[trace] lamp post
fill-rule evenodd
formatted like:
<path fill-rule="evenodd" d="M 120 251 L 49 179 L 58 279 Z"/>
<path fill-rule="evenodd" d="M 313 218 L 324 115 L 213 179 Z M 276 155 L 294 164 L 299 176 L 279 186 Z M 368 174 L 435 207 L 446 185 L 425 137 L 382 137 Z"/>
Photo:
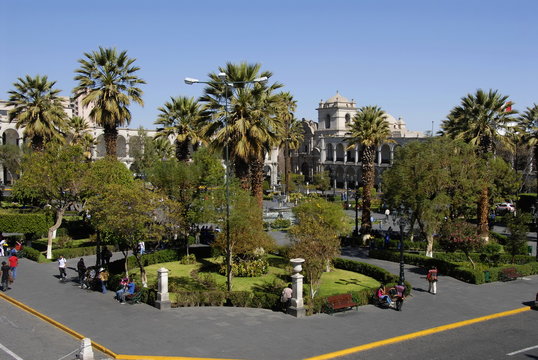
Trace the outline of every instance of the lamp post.
<path fill-rule="evenodd" d="M 399 279 L 400 285 L 403 285 L 405 281 L 404 268 L 404 234 L 405 228 L 407 224 L 407 220 L 405 216 L 405 211 L 403 207 L 401 207 L 400 212 L 399 224 L 400 230 L 400 270 Z"/>
<path fill-rule="evenodd" d="M 265 83 L 268 79 L 266 76 L 257 78 L 251 81 L 229 81 L 226 73 L 221 72 L 217 75 L 219 82 L 224 88 L 225 96 L 224 109 L 225 139 L 226 137 L 225 148 L 225 189 L 226 211 L 225 221 L 226 235 L 226 264 L 227 286 L 228 291 L 232 291 L 232 253 L 230 235 L 230 225 L 229 221 L 230 217 L 230 203 L 229 180 L 230 176 L 229 155 L 228 112 L 228 99 L 229 89 L 234 87 L 235 85 L 261 83 Z M 213 84 L 214 82 L 203 81 L 193 78 L 188 77 L 184 79 L 185 84 L 190 85 L 199 83 L 202 84 Z"/>
<path fill-rule="evenodd" d="M 355 228 L 353 234 L 356 237 L 358 237 L 359 233 L 358 220 L 358 205 L 359 193 L 359 189 L 357 185 L 355 192 Z"/>

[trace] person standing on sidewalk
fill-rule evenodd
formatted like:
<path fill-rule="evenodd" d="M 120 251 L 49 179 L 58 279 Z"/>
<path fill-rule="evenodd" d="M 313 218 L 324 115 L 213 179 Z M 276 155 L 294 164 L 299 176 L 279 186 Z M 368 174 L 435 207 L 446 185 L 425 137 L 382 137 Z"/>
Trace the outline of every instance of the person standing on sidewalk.
<path fill-rule="evenodd" d="M 16 277 L 16 272 L 18 265 L 18 259 L 16 253 L 12 253 L 12 254 L 8 259 L 9 264 L 11 271 L 12 280 L 14 281 Z"/>
<path fill-rule="evenodd" d="M 58 265 L 61 281 L 65 281 L 66 279 L 66 260 L 61 254 L 58 260 Z"/>
<path fill-rule="evenodd" d="M 438 279 L 438 272 L 436 267 L 434 266 L 428 271 L 427 278 L 427 279 L 429 283 L 429 287 L 428 291 L 429 293 L 436 294 L 436 286 Z"/>
<path fill-rule="evenodd" d="M 0 269 L 1 279 L 2 291 L 6 292 L 9 288 L 9 280 L 11 268 L 10 267 L 5 261 L 2 261 L 2 265 Z"/>
<path fill-rule="evenodd" d="M 84 279 L 86 271 L 86 268 L 83 257 L 82 259 L 81 257 L 79 261 L 77 264 L 77 269 L 79 280 L 80 287 L 83 288 Z"/>
<path fill-rule="evenodd" d="M 102 292 L 104 295 L 107 291 L 107 287 L 106 287 L 109 276 L 109 273 L 104 268 L 100 268 L 100 273 L 99 271 L 98 277 L 101 287 Z"/>

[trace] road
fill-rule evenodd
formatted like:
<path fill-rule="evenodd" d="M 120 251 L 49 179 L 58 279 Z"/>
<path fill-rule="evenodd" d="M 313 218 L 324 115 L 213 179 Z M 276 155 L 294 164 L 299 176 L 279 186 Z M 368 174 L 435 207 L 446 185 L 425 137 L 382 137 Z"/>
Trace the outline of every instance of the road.
<path fill-rule="evenodd" d="M 75 359 L 75 355 L 78 351 L 80 343 L 77 339 L 4 300 L 0 298 L 0 360 L 70 360 Z M 107 359 L 106 355 L 94 351 L 95 359 Z"/>
<path fill-rule="evenodd" d="M 538 311 L 527 311 L 516 315 L 495 319 L 451 330 L 380 347 L 339 358 L 343 360 L 351 360 L 366 359 L 370 360 L 409 359 L 451 360 L 456 359 L 504 359 L 509 360 L 538 359 Z M 385 326 L 388 324 L 381 324 L 378 326 Z"/>

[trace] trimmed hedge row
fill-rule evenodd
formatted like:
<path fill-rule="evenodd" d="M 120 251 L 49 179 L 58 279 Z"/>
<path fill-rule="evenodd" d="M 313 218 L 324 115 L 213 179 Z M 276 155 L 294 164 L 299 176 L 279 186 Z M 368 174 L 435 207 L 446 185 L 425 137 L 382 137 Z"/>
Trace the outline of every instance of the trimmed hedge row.
<path fill-rule="evenodd" d="M 62 255 L 67 259 L 74 258 L 91 255 L 96 255 L 96 246 L 86 246 L 88 247 L 66 248 L 60 249 L 56 249 L 52 250 L 52 255 L 55 259 Z M 112 251 L 114 250 L 113 246 L 106 246 Z"/>
<path fill-rule="evenodd" d="M 439 272 L 445 275 L 450 276 L 462 281 L 473 284 L 482 284 L 486 281 L 484 271 L 475 269 L 469 269 L 439 258 L 431 258 L 421 255 L 404 253 L 404 263 L 429 268 L 436 266 Z M 500 272 L 506 268 L 515 268 L 521 275 L 529 275 L 538 274 L 538 262 L 532 262 L 522 265 L 514 264 L 504 265 L 500 267 L 489 268 L 490 276 L 490 281 L 498 281 Z M 381 250 L 370 250 L 369 257 L 395 262 L 399 262 L 400 254 L 397 252 Z"/>
<path fill-rule="evenodd" d="M 44 255 L 42 253 L 35 249 L 30 247 L 24 247 L 20 256 L 34 261 L 39 263 L 43 263 L 48 261 Z"/>
<path fill-rule="evenodd" d="M 206 291 L 183 291 L 172 293 L 173 307 L 199 306 L 222 306 L 226 304 L 236 307 L 243 307 L 264 308 L 277 310 L 280 304 L 280 296 L 275 294 L 260 292 L 238 291 L 233 291 L 229 292 L 217 290 L 210 290 Z"/>
<path fill-rule="evenodd" d="M 512 260 L 512 255 L 503 253 L 504 254 L 497 254 L 500 256 L 496 260 L 497 262 L 505 264 L 515 264 L 522 265 L 537 261 L 534 256 L 522 255 L 516 255 Z M 464 253 L 458 252 L 452 253 L 434 253 L 434 258 L 444 260 L 450 262 L 464 262 L 469 261 L 467 257 Z M 470 254 L 471 259 L 475 262 L 481 262 L 481 258 L 482 254 L 476 253 Z"/>
<path fill-rule="evenodd" d="M 53 224 L 52 216 L 46 213 L 23 213 L 0 211 L 0 228 L 3 232 L 12 233 L 18 233 L 29 234 L 31 233 L 40 235 L 47 234 L 48 230 Z"/>

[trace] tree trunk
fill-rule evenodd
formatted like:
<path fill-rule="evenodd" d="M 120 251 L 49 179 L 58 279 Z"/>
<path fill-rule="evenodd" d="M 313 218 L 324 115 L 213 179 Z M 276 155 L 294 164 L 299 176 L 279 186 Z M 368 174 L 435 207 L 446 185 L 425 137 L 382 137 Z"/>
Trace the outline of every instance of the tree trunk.
<path fill-rule="evenodd" d="M 482 239 L 486 242 L 488 242 L 489 238 L 488 216 L 489 208 L 489 192 L 487 186 L 484 186 L 481 192 L 477 209 L 478 232 Z"/>
<path fill-rule="evenodd" d="M 56 210 L 56 220 L 55 224 L 51 227 L 49 228 L 48 233 L 47 251 L 46 258 L 48 259 L 52 259 L 52 245 L 53 235 L 54 233 L 61 225 L 65 211 L 69 205 L 70 204 L 68 204 L 61 207 Z"/>
<path fill-rule="evenodd" d="M 434 238 L 433 234 L 428 234 L 426 235 L 427 243 L 426 256 L 432 258 L 433 256 L 433 248 Z"/>
<path fill-rule="evenodd" d="M 187 141 L 183 141 L 181 142 L 176 140 L 175 145 L 176 145 L 175 150 L 175 154 L 178 161 L 180 161 L 185 162 L 189 160 L 189 142 Z"/>
<path fill-rule="evenodd" d="M 232 291 L 232 248 L 227 243 L 226 256 L 226 266 L 227 286 L 227 290 L 228 292 Z M 227 235 L 231 237 L 231 234 Z"/>
<path fill-rule="evenodd" d="M 363 149 L 361 162 L 362 164 L 362 177 L 361 181 L 363 186 L 362 212 L 360 233 L 362 234 L 363 242 L 369 238 L 372 229 L 371 216 L 371 191 L 374 185 L 375 175 L 374 159 L 375 153 L 375 147 L 370 146 Z"/>
<path fill-rule="evenodd" d="M 104 138 L 106 151 L 106 155 L 115 158 L 117 158 L 117 138 L 118 134 L 117 127 L 113 126 L 105 125 L 104 128 Z"/>
<path fill-rule="evenodd" d="M 291 164 L 289 153 L 289 147 L 288 140 L 285 141 L 284 154 L 284 174 L 285 188 L 285 192 L 286 196 L 289 196 L 289 191 L 290 171 Z"/>
<path fill-rule="evenodd" d="M 141 255 L 136 250 L 136 246 L 134 246 L 132 250 L 135 257 L 135 259 L 139 268 L 140 272 L 141 279 L 142 285 L 145 289 L 147 286 L 147 275 L 141 259 Z"/>
<path fill-rule="evenodd" d="M 239 179 L 241 188 L 245 190 L 250 190 L 250 186 L 249 165 L 247 162 L 242 159 L 238 158 L 234 159 L 234 164 L 235 176 Z M 231 170 L 228 170 L 227 174 L 231 174 Z"/>
<path fill-rule="evenodd" d="M 263 206 L 263 159 L 258 159 L 251 160 L 250 167 L 251 193 L 257 200 L 260 210 Z"/>

